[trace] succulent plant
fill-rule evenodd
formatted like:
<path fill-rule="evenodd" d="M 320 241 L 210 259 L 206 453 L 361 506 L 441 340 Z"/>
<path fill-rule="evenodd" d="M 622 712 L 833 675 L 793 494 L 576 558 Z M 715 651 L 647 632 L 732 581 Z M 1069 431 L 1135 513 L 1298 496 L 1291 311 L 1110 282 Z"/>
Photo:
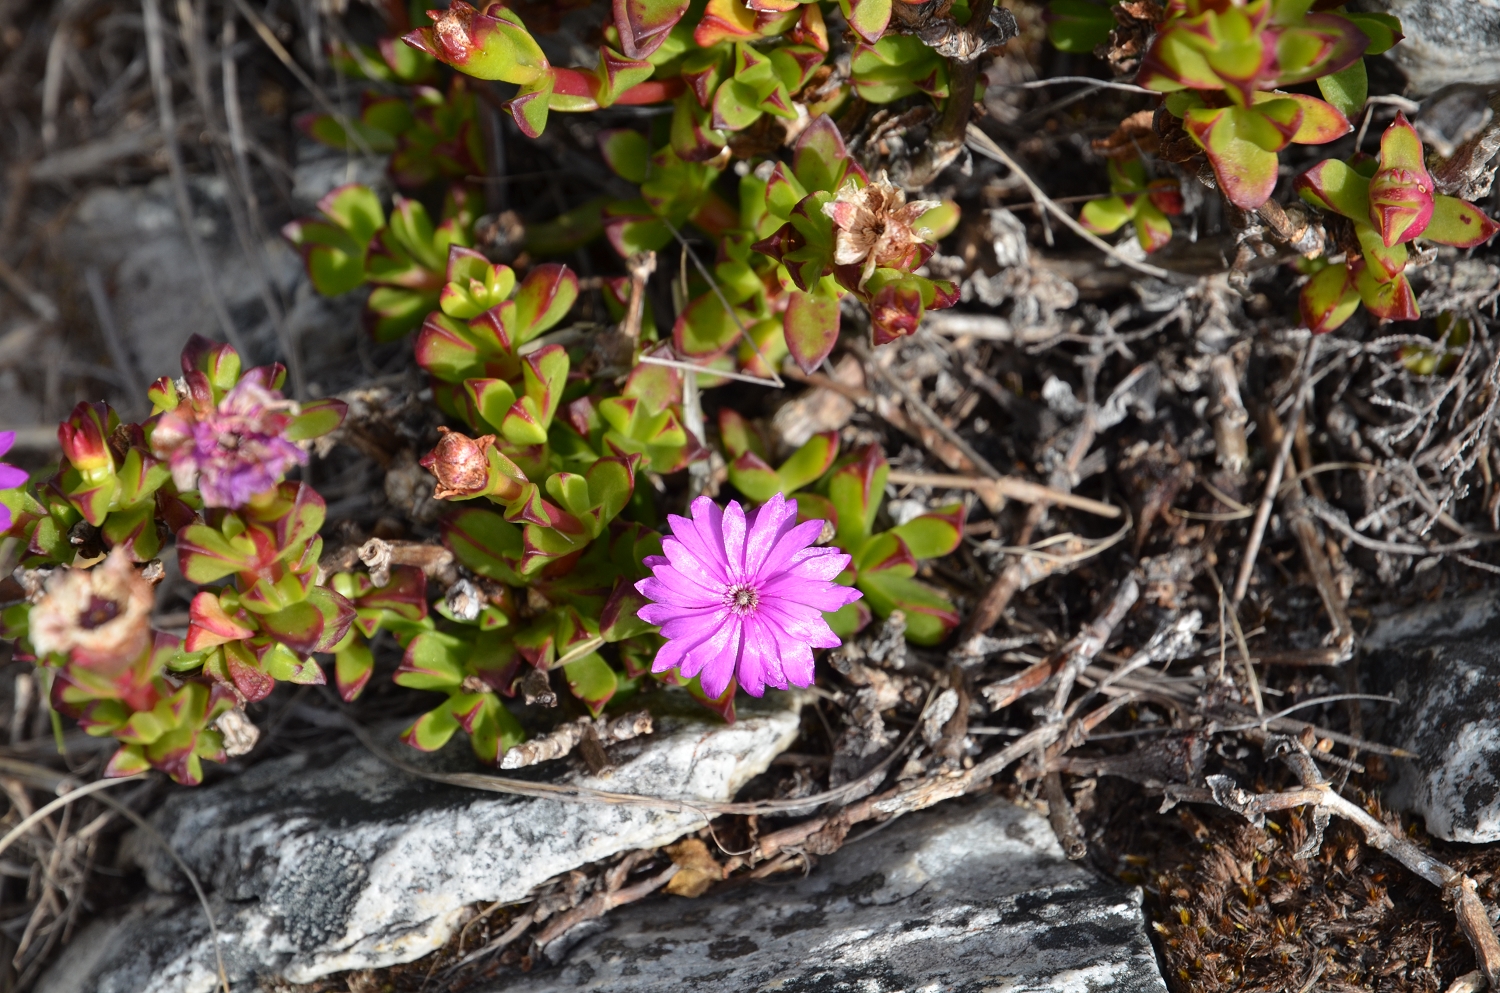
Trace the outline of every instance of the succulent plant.
<path fill-rule="evenodd" d="M 1345 218 L 1352 225 L 1353 243 L 1347 246 L 1347 261 L 1316 260 L 1310 267 L 1314 269 L 1299 298 L 1303 323 L 1317 334 L 1334 330 L 1350 317 L 1361 302 L 1378 319 L 1411 321 L 1421 316 L 1405 270 L 1409 257 L 1406 245 L 1418 238 L 1462 248 L 1476 248 L 1500 231 L 1500 226 L 1471 203 L 1438 193 L 1426 166 L 1420 138 L 1402 113 L 1382 134 L 1379 159 L 1357 156 L 1347 161 L 1325 159 L 1298 177 L 1295 185 L 1302 199 L 1320 209 Z"/>
<path fill-rule="evenodd" d="M 1220 188 L 1231 203 L 1243 209 L 1255 209 L 1269 200 L 1277 181 L 1278 153 L 1290 143 L 1325 144 L 1353 130 L 1348 117 L 1364 107 L 1367 85 L 1362 56 L 1384 52 L 1400 39 L 1399 22 L 1389 15 L 1354 13 L 1332 9 L 1340 4 L 1302 0 L 1170 0 L 1165 18 L 1141 64 L 1137 83 L 1168 95 L 1165 104 L 1207 156 Z M 1317 80 L 1326 100 L 1279 89 Z"/>

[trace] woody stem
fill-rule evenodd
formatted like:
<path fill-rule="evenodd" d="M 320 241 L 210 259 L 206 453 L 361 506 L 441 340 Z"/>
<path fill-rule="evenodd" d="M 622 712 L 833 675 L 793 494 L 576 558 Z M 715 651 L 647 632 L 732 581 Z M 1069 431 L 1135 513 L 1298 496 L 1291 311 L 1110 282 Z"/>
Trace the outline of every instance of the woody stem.
<path fill-rule="evenodd" d="M 949 98 L 933 135 L 934 141 L 961 144 L 964 140 L 974 101 L 979 73 L 978 59 L 949 58 Z M 971 16 L 965 28 L 976 37 L 983 34 L 993 6 L 993 0 L 979 0 L 971 6 Z"/>
<path fill-rule="evenodd" d="M 975 96 L 979 74 L 978 59 L 959 57 L 948 59 L 949 95 L 941 117 L 933 130 L 926 149 L 913 165 L 910 174 L 902 184 L 911 188 L 923 186 L 932 181 L 953 159 L 963 146 Z M 994 0 L 978 0 L 971 8 L 971 16 L 964 30 L 978 37 L 982 35 L 990 16 Z"/>

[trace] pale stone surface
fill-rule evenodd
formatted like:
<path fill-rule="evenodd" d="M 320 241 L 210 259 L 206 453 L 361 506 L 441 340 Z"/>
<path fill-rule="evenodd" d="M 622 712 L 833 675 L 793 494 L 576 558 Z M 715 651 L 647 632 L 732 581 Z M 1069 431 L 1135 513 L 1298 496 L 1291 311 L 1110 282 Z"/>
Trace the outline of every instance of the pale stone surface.
<path fill-rule="evenodd" d="M 1414 95 L 1425 95 L 1454 83 L 1484 84 L 1500 82 L 1500 60 L 1495 57 L 1500 48 L 1500 0 L 1360 0 L 1353 7 L 1390 13 L 1401 18 L 1405 38 L 1388 55 L 1406 74 Z"/>
<path fill-rule="evenodd" d="M 1395 760 L 1395 778 L 1383 797 L 1396 808 L 1422 815 L 1429 833 L 1446 840 L 1476 843 L 1500 842 L 1500 655 L 1500 600 L 1491 595 L 1427 604 L 1382 619 L 1365 644 L 1370 658 L 1365 668 L 1369 690 L 1394 696 L 1401 704 L 1375 708 L 1384 723 L 1374 729 L 1378 740 L 1414 752 L 1417 758 Z"/>
<path fill-rule="evenodd" d="M 399 772 L 359 747 L 342 747 L 329 754 L 275 759 L 215 787 L 177 793 L 153 817 L 153 822 L 209 889 L 221 933 L 220 948 L 232 980 L 248 990 L 254 977 L 276 977 L 302 984 L 336 971 L 382 967 L 419 958 L 446 943 L 469 904 L 521 900 L 537 883 L 620 851 L 664 845 L 704 823 L 697 815 L 643 807 L 575 803 L 479 792 L 436 784 Z M 211 993 L 215 985 L 214 957 L 203 913 L 166 854 L 137 834 L 128 846 L 158 895 L 129 909 L 122 919 L 99 922 L 83 933 L 39 987 L 40 993 Z M 607 781 L 576 775 L 569 780 L 611 791 L 725 801 L 791 743 L 798 730 L 799 708 L 795 694 L 776 693 L 741 708 L 739 722 L 728 727 L 687 708 L 658 717 L 658 733 L 610 749 L 617 768 Z"/>
<path fill-rule="evenodd" d="M 1396 777 L 1385 793 L 1385 799 L 1397 808 L 1423 815 L 1428 833 L 1447 840 L 1480 843 L 1500 841 L 1500 692 L 1500 654 L 1493 636 L 1399 645 L 1379 655 L 1372 689 L 1387 692 L 1402 701 L 1378 738 L 1416 754 L 1417 758 L 1396 760 Z"/>
<path fill-rule="evenodd" d="M 679 989 L 702 993 L 1029 993 L 1165 993 L 1147 931 L 1138 890 L 1108 881 L 1065 859 L 1045 818 L 997 797 L 957 799 L 906 817 L 822 860 L 812 875 L 799 880 L 752 884 L 694 901 L 662 895 L 622 909 L 593 924 L 595 932 L 564 954 L 560 967 L 497 981 L 483 993 L 644 993 Z"/>

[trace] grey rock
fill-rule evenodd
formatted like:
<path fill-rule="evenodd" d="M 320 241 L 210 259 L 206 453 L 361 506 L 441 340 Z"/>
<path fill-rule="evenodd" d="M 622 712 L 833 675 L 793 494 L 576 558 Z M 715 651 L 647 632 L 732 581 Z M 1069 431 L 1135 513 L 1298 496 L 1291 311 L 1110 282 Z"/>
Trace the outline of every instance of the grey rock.
<path fill-rule="evenodd" d="M 1391 13 L 1400 18 L 1406 38 L 1387 54 L 1405 73 L 1413 93 L 1422 96 L 1454 83 L 1486 84 L 1500 82 L 1500 60 L 1494 56 L 1500 48 L 1500 0 L 1360 0 L 1355 6 L 1361 9 Z"/>
<path fill-rule="evenodd" d="M 1373 730 L 1379 740 L 1414 753 L 1416 758 L 1395 760 L 1393 781 L 1385 791 L 1385 800 L 1396 808 L 1422 815 L 1430 834 L 1447 840 L 1477 843 L 1500 841 L 1500 659 L 1500 612 L 1493 597 L 1478 597 L 1427 606 L 1387 618 L 1377 626 L 1367 646 L 1366 681 L 1370 690 L 1395 696 L 1399 706 L 1379 708 L 1383 724 Z"/>
<path fill-rule="evenodd" d="M 168 180 L 163 177 L 146 186 L 93 188 L 83 198 L 61 238 L 61 257 L 81 275 L 87 267 L 97 267 L 104 277 L 113 317 L 137 371 L 149 380 L 162 375 L 181 375 L 179 353 L 190 334 L 198 333 L 218 340 L 222 335 L 178 214 Z M 215 274 L 214 283 L 238 329 L 251 346 L 253 362 L 275 355 L 274 331 L 261 299 L 259 284 L 235 237 L 229 218 L 226 183 L 216 177 L 198 177 L 189 182 L 195 213 L 194 225 Z M 284 295 L 302 279 L 300 262 L 290 248 L 273 230 L 264 245 L 264 256 L 272 268 L 270 276 Z"/>
<path fill-rule="evenodd" d="M 480 792 L 438 784 L 400 772 L 360 747 L 341 746 L 319 757 L 299 755 L 266 762 L 216 786 L 174 794 L 153 817 L 153 823 L 209 889 L 220 935 L 219 950 L 236 990 L 251 990 L 261 978 L 306 983 L 333 972 L 383 967 L 416 959 L 442 946 L 462 923 L 466 907 L 480 902 L 517 901 L 550 877 L 623 851 L 664 845 L 704 823 L 697 814 L 642 807 L 575 803 Z M 138 833 L 125 846 L 157 894 L 113 920 L 94 923 L 39 986 L 40 993 L 212 993 L 217 968 L 205 916 L 169 856 Z M 709 800 L 727 800 L 796 738 L 801 698 L 781 693 L 743 707 L 733 727 L 707 719 L 682 694 L 654 696 L 665 703 L 656 734 L 621 744 L 610 751 L 616 767 L 607 781 L 572 772 L 569 781 L 620 792 Z M 455 761 L 451 745 L 438 760 Z"/>
<path fill-rule="evenodd" d="M 1370 651 L 1379 651 L 1403 644 L 1417 643 L 1435 638 L 1471 634 L 1480 631 L 1500 619 L 1500 597 L 1489 594 L 1425 602 L 1410 608 L 1379 615 L 1363 642 L 1363 647 Z"/>
<path fill-rule="evenodd" d="M 702 993 L 837 993 L 930 993 L 1096 993 L 1155 993 L 1167 990 L 1146 933 L 1139 890 L 1102 879 L 1065 859 L 1045 819 L 997 797 L 954 800 L 899 820 L 822 861 L 810 876 L 790 883 L 754 884 L 691 902 L 675 897 L 654 897 L 611 913 L 553 969 L 502 980 L 484 993 L 644 993 L 679 989 Z"/>

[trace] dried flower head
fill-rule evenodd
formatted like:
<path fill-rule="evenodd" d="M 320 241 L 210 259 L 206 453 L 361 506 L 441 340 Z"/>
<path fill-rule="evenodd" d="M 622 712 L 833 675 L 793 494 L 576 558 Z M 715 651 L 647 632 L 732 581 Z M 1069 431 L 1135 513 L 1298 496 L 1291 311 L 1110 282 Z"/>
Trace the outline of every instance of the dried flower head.
<path fill-rule="evenodd" d="M 484 435 L 476 439 L 439 426 L 440 438 L 434 449 L 419 460 L 419 464 L 433 474 L 437 480 L 434 495 L 436 499 L 464 498 L 485 493 L 490 482 L 489 450 L 495 445 L 495 435 Z"/>
<path fill-rule="evenodd" d="M 678 668 L 684 677 L 700 676 L 704 693 L 717 699 L 735 678 L 751 695 L 762 696 L 765 687 L 809 686 L 814 679 L 812 648 L 841 645 L 822 615 L 861 598 L 861 592 L 833 581 L 849 565 L 850 557 L 834 548 L 811 547 L 825 526 L 821 519 L 796 524 L 797 504 L 778 495 L 747 516 L 739 503 L 732 501 L 722 510 L 707 497 L 700 497 L 691 504 L 692 519 L 670 515 L 671 535 L 663 540 L 664 555 L 645 559 L 654 576 L 636 584 L 637 591 L 653 602 L 639 609 L 639 618 L 658 625 L 667 642 L 658 652 L 652 668 L 656 673 Z"/>
<path fill-rule="evenodd" d="M 29 636 L 38 655 L 66 654 L 78 665 L 108 674 L 120 673 L 140 657 L 150 644 L 150 616 L 154 600 L 153 585 L 134 568 L 128 549 L 118 545 L 101 565 L 89 570 L 70 568 L 56 571 L 47 581 L 45 592 L 29 613 Z"/>
<path fill-rule="evenodd" d="M 20 469 L 5 463 L 0 463 L 0 490 L 11 489 L 24 485 L 28 480 L 28 474 Z M 13 446 L 15 439 L 15 431 L 0 432 L 0 456 L 5 455 Z M 11 512 L 4 504 L 0 504 L 0 531 L 8 530 L 12 522 Z"/>
<path fill-rule="evenodd" d="M 292 465 L 308 463 L 304 450 L 283 435 L 292 422 L 290 405 L 278 390 L 268 387 L 256 370 L 251 370 L 212 407 L 189 401 L 162 415 L 151 436 L 153 452 L 170 463 L 174 481 L 180 490 L 198 489 L 208 507 L 239 508 L 259 495 L 275 488 Z"/>
<path fill-rule="evenodd" d="M 840 265 L 864 264 L 859 285 L 863 287 L 879 266 L 901 267 L 912 254 L 914 247 L 923 243 L 925 239 L 915 231 L 914 224 L 924 213 L 942 205 L 939 201 L 925 200 L 906 202 L 904 191 L 892 184 L 883 175 L 862 187 L 852 178 L 837 193 L 836 199 L 823 207 L 824 214 L 832 219 L 836 234 L 834 263 Z"/>

